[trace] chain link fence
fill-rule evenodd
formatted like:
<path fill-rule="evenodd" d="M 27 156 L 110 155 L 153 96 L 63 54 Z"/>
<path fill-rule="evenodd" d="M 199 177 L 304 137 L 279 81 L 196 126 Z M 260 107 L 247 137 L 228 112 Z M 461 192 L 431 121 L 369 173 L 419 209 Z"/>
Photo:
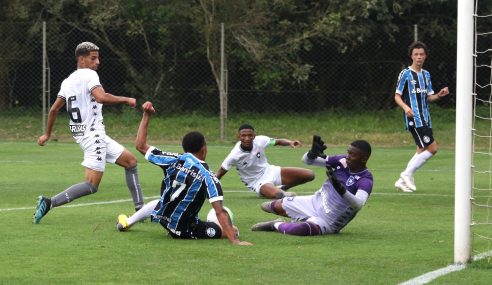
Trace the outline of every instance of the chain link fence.
<path fill-rule="evenodd" d="M 342 52 L 335 46 L 317 45 L 302 54 L 303 61 L 312 66 L 309 78 L 302 82 L 283 82 L 271 89 L 256 86 L 252 76 L 252 70 L 245 68 L 240 60 L 229 56 L 230 50 L 225 51 L 227 61 L 228 113 L 303 112 L 334 110 L 355 110 L 368 111 L 395 108 L 393 97 L 396 80 L 401 69 L 410 63 L 407 54 L 407 47 L 415 40 L 414 27 L 402 27 L 393 42 L 382 36 L 373 37 L 353 48 Z M 179 25 L 180 35 L 174 34 L 171 43 L 159 58 L 146 56 L 145 46 L 130 43 L 117 48 L 99 43 L 87 35 L 80 32 L 67 33 L 65 45 L 52 41 L 49 27 L 46 32 L 47 76 L 46 86 L 50 103 L 55 100 L 61 83 L 76 67 L 74 52 L 75 46 L 82 41 L 92 41 L 100 46 L 101 64 L 98 71 L 101 82 L 106 90 L 112 94 L 134 97 L 140 100 L 151 100 L 168 113 L 187 111 L 208 113 L 215 116 L 220 112 L 219 91 L 205 52 L 195 53 L 201 44 L 190 36 L 191 26 Z M 41 112 L 43 92 L 43 48 L 42 35 L 31 35 L 32 23 L 0 23 L 1 43 L 3 48 L 0 52 L 0 110 L 5 111 L 20 109 L 32 112 Z M 429 45 L 430 52 L 425 68 L 431 72 L 435 90 L 449 85 L 452 94 L 455 88 L 456 52 L 454 44 L 445 44 L 434 38 L 418 38 Z M 449 96 L 437 103 L 443 107 L 454 107 L 454 96 Z M 111 42 L 125 42 L 120 38 L 113 38 Z"/>

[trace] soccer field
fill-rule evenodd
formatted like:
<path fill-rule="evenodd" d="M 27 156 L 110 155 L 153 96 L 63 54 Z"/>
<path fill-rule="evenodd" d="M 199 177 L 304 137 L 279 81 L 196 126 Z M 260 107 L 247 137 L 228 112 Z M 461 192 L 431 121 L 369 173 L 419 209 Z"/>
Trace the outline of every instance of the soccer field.
<path fill-rule="evenodd" d="M 132 214 L 133 205 L 125 183 L 123 169 L 109 164 L 97 194 L 84 197 L 65 206 L 52 210 L 38 226 L 31 223 L 37 196 L 42 195 L 51 196 L 71 185 L 83 180 L 82 153 L 77 144 L 52 142 L 42 148 L 33 143 L 0 142 L 0 194 L 1 237 L 0 284 L 286 284 L 397 284 L 452 264 L 453 260 L 454 186 L 454 150 L 442 150 L 415 175 L 418 192 L 410 194 L 397 192 L 392 185 L 415 148 L 374 148 L 368 166 L 374 174 L 375 187 L 368 203 L 357 216 L 340 234 L 314 237 L 294 237 L 276 233 L 252 232 L 248 229 L 256 222 L 276 218 L 260 210 L 259 205 L 264 201 L 244 188 L 234 170 L 223 178 L 224 204 L 233 210 L 241 239 L 255 243 L 252 247 L 231 246 L 227 240 L 174 240 L 167 236 L 161 226 L 147 221 L 136 225 L 128 232 L 119 233 L 114 224 L 119 213 Z M 489 284 L 492 279 L 492 264 L 486 259 L 465 269 L 436 279 L 432 284 Z M 163 172 L 134 151 L 139 161 L 140 180 L 146 199 L 155 198 L 159 192 Z M 304 166 L 300 159 L 306 148 L 297 149 L 272 147 L 267 150 L 268 162 L 282 166 Z M 212 170 L 216 170 L 232 146 L 218 146 L 210 145 L 207 160 Z M 316 172 L 316 180 L 292 189 L 300 195 L 314 193 L 326 178 L 324 169 L 313 168 Z M 345 153 L 344 148 L 329 148 L 325 153 L 332 154 Z M 486 251 L 488 246 L 474 240 L 474 248 Z M 158 146 L 163 150 L 180 151 L 179 146 Z M 211 207 L 206 203 L 200 214 L 203 218 Z"/>

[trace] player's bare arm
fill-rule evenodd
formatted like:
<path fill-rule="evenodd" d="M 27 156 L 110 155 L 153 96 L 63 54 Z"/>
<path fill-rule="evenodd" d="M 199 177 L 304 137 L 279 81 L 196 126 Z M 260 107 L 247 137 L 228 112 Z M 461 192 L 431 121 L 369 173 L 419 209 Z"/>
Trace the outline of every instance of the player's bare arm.
<path fill-rule="evenodd" d="M 286 146 L 290 146 L 294 148 L 301 146 L 301 142 L 297 140 L 281 139 L 275 139 L 275 145 Z"/>
<path fill-rule="evenodd" d="M 216 213 L 217 218 L 219 222 L 223 233 L 229 240 L 233 245 L 252 245 L 252 243 L 245 241 L 240 241 L 237 236 L 229 216 L 226 210 L 224 210 L 222 205 L 222 201 L 217 201 L 212 203 L 212 207 L 213 207 Z"/>
<path fill-rule="evenodd" d="M 142 106 L 143 113 L 141 121 L 138 129 L 136 138 L 135 142 L 135 146 L 138 151 L 144 155 L 145 155 L 147 151 L 150 147 L 147 143 L 148 127 L 149 122 L 150 120 L 150 116 L 155 113 L 155 110 L 151 102 L 147 101 Z"/>
<path fill-rule="evenodd" d="M 42 146 L 46 145 L 45 144 L 49 139 L 51 135 L 54 123 L 55 123 L 59 110 L 65 105 L 65 100 L 59 97 L 58 96 L 54 103 L 51 107 L 48 116 L 47 124 L 45 134 L 39 137 L 37 141 L 38 145 Z"/>
<path fill-rule="evenodd" d="M 221 166 L 216 173 L 217 174 L 215 174 L 218 179 L 222 179 L 220 178 L 223 177 L 227 172 L 228 171 L 223 168 Z"/>
<path fill-rule="evenodd" d="M 449 94 L 449 90 L 448 87 L 443 87 L 439 92 L 427 97 L 427 99 L 430 103 L 431 102 L 441 99 L 443 97 L 447 96 Z"/>
<path fill-rule="evenodd" d="M 395 94 L 394 99 L 398 106 L 400 106 L 408 117 L 413 118 L 414 114 L 411 108 L 406 104 L 403 101 L 400 94 L 396 93 Z"/>
<path fill-rule="evenodd" d="M 137 99 L 128 97 L 120 96 L 116 96 L 106 92 L 101 86 L 94 88 L 91 92 L 91 93 L 94 97 L 97 103 L 104 104 L 126 104 L 130 106 L 131 107 L 136 107 L 136 100 Z"/>

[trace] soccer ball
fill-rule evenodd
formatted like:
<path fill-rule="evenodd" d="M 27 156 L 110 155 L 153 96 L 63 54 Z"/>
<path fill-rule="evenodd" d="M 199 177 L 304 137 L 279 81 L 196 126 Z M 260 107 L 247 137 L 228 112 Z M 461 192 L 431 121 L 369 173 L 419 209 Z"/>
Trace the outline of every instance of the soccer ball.
<path fill-rule="evenodd" d="M 208 212 L 207 217 L 207 222 L 213 222 L 219 225 L 220 225 L 219 221 L 218 220 L 214 209 L 213 208 Z M 223 208 L 228 212 L 230 218 L 232 223 L 234 224 L 234 217 L 233 213 L 229 208 L 224 206 Z"/>

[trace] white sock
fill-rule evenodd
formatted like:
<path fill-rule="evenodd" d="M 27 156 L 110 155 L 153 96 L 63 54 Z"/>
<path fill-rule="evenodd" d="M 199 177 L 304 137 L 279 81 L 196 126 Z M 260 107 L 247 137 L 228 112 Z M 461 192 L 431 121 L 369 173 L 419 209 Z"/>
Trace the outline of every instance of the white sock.
<path fill-rule="evenodd" d="M 416 152 L 412 157 L 409 162 L 408 162 L 405 170 L 404 172 L 405 174 L 407 169 L 408 170 L 411 166 L 419 154 L 419 153 Z"/>
<path fill-rule="evenodd" d="M 159 201 L 159 199 L 157 199 L 149 202 L 144 205 L 141 209 L 136 212 L 131 216 L 127 219 L 129 226 L 130 226 L 136 223 L 144 220 L 149 217 Z"/>
<path fill-rule="evenodd" d="M 412 159 L 407 168 L 404 172 L 406 175 L 413 176 L 416 170 L 423 166 L 427 161 L 427 160 L 433 156 L 433 154 L 427 150 L 426 150 L 415 156 Z"/>
<path fill-rule="evenodd" d="M 277 231 L 279 226 L 279 225 L 283 223 L 284 222 L 278 222 L 274 223 L 274 226 Z"/>

